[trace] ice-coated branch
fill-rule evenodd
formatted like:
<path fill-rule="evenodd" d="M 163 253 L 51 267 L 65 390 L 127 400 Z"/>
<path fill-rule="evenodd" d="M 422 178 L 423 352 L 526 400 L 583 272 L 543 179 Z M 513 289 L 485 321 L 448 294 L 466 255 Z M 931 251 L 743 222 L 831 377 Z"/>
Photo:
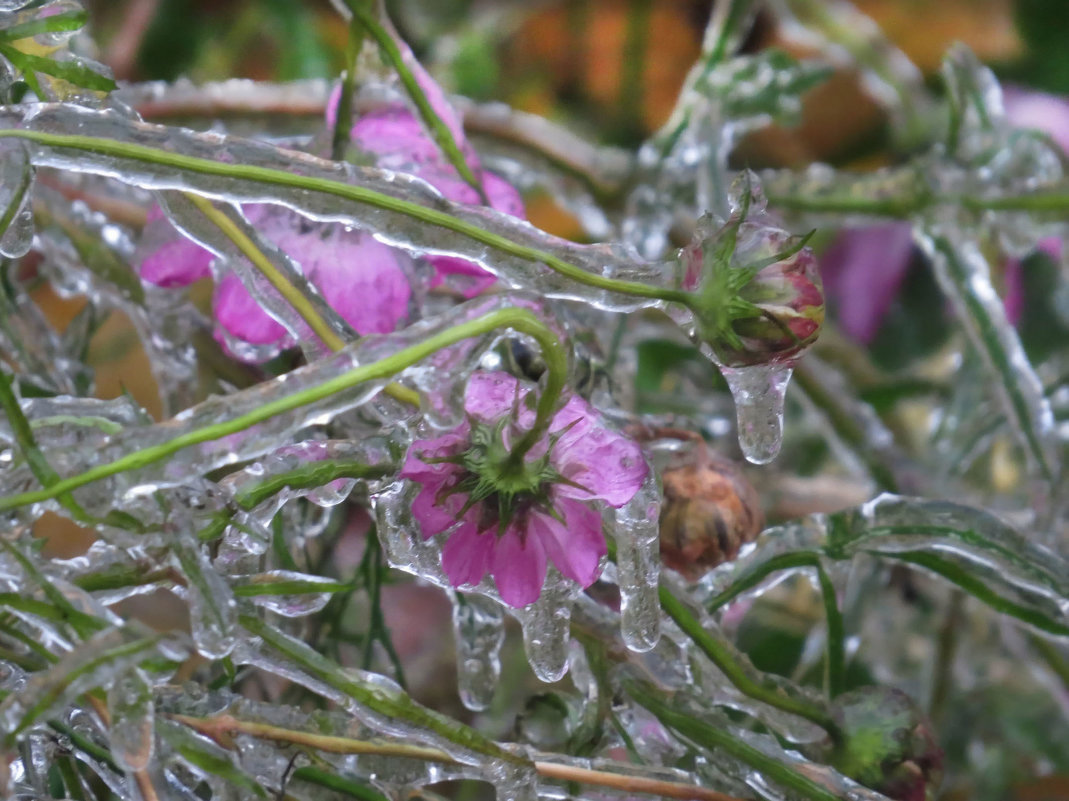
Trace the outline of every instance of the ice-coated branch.
<path fill-rule="evenodd" d="M 542 346 L 552 376 L 540 398 L 535 429 L 542 430 L 552 412 L 566 379 L 567 362 L 563 346 L 553 331 L 527 309 L 506 308 L 449 326 L 438 323 L 412 326 L 401 333 L 363 339 L 335 355 L 248 391 L 206 402 L 165 423 L 116 438 L 104 454 L 122 449 L 124 445 L 142 446 L 110 461 L 99 462 L 100 452 L 87 453 L 86 463 L 97 462 L 91 467 L 39 490 L 9 495 L 0 500 L 0 509 L 10 509 L 55 498 L 92 482 L 161 462 L 182 450 L 238 434 L 267 421 L 283 417 L 285 433 L 302 423 L 285 420 L 285 414 L 304 407 L 309 418 L 335 413 L 371 397 L 383 388 L 381 383 L 441 349 L 500 328 L 509 328 L 535 338 Z M 215 466 L 236 461 L 241 452 L 240 441 L 230 441 Z M 444 318 L 452 323 L 458 315 L 455 311 Z"/>

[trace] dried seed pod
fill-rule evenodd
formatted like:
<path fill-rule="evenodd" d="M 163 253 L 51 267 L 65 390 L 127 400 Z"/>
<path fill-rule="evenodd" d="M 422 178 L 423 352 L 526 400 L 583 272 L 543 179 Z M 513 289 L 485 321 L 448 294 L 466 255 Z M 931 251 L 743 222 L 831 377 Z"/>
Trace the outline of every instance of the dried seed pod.
<path fill-rule="evenodd" d="M 660 518 L 660 550 L 663 564 L 677 571 L 690 581 L 695 581 L 717 565 L 735 559 L 742 545 L 755 539 L 764 526 L 764 517 L 757 492 L 735 464 L 712 455 L 701 441 L 694 450 L 662 473 L 664 494 Z"/>

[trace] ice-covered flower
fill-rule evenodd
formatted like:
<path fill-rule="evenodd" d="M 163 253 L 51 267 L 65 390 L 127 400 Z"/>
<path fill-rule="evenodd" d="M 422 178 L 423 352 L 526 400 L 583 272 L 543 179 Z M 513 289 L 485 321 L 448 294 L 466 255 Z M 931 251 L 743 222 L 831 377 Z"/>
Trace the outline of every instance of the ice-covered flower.
<path fill-rule="evenodd" d="M 759 364 L 791 364 L 816 340 L 824 319 L 824 295 L 815 257 L 803 240 L 772 224 L 762 212 L 748 217 L 746 205 L 727 224 L 713 232 L 708 221 L 700 224 L 694 242 L 682 251 L 682 287 L 692 293 L 696 337 L 710 350 L 718 363 L 727 367 L 742 367 Z"/>
<path fill-rule="evenodd" d="M 251 224 L 301 266 L 305 276 L 319 289 L 327 303 L 361 335 L 394 331 L 407 314 L 411 288 L 403 266 L 406 256 L 361 232 L 340 226 L 313 222 L 292 211 L 268 204 L 247 204 L 242 210 Z M 184 286 L 209 276 L 213 255 L 192 240 L 180 236 L 157 206 L 150 210 L 144 237 L 140 274 L 144 281 L 164 287 Z M 215 319 L 230 337 L 252 345 L 286 347 L 294 344 L 284 327 L 264 311 L 234 273 L 227 273 L 218 280 L 212 300 Z"/>
<path fill-rule="evenodd" d="M 351 141 L 380 168 L 413 175 L 427 182 L 451 201 L 468 204 L 481 204 L 485 201 L 492 209 L 526 220 L 524 204 L 518 191 L 501 177 L 482 168 L 479 158 L 466 139 L 461 117 L 448 101 L 441 88 L 414 58 L 406 44 L 398 38 L 397 44 L 434 112 L 450 132 L 471 172 L 479 178 L 485 198 L 463 179 L 409 108 L 401 102 L 391 103 L 361 115 L 351 128 Z M 429 257 L 428 262 L 435 270 L 430 287 L 438 286 L 446 280 L 466 298 L 473 297 L 493 284 L 496 278 L 473 262 L 459 257 L 438 255 Z M 340 94 L 340 86 L 329 99 L 327 110 L 327 123 L 333 128 Z"/>
<path fill-rule="evenodd" d="M 610 428 L 584 399 L 573 395 L 554 416 L 545 439 L 516 461 L 511 448 L 535 422 L 530 389 L 503 372 L 475 373 L 465 392 L 466 422 L 441 436 L 412 443 L 400 476 L 421 486 L 411 508 L 426 540 L 444 532 L 448 535 L 442 550 L 442 567 L 453 586 L 478 584 L 488 572 L 492 575 L 501 598 L 512 607 L 522 607 L 538 599 L 546 578 L 547 566 L 551 562 L 562 575 L 586 588 L 598 577 L 600 561 L 606 550 L 599 504 L 620 507 L 633 498 L 649 472 L 638 445 Z"/>

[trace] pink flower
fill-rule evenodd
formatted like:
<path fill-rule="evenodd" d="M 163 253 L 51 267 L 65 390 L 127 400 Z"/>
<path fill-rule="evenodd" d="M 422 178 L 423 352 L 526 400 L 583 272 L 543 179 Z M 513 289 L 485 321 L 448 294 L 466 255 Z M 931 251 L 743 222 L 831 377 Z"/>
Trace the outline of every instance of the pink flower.
<path fill-rule="evenodd" d="M 844 333 L 862 344 L 870 344 L 875 337 L 905 277 L 912 253 L 912 232 L 910 224 L 897 222 L 843 230 L 821 257 L 821 273 L 827 297 L 837 310 L 839 323 Z"/>
<path fill-rule="evenodd" d="M 408 107 L 400 103 L 393 103 L 359 117 L 351 129 L 351 139 L 363 151 L 373 157 L 378 167 L 419 177 L 437 189 L 448 200 L 468 204 L 481 204 L 483 200 L 479 193 L 462 178 Z M 482 169 L 478 156 L 466 140 L 461 118 L 449 103 L 443 91 L 416 60 L 406 44 L 398 38 L 397 43 L 433 110 L 450 131 L 473 174 L 480 179 L 489 207 L 518 218 L 526 219 L 524 206 L 518 191 L 502 178 Z M 494 283 L 496 278 L 471 261 L 453 256 L 432 256 L 427 259 L 436 272 L 430 287 L 440 286 L 447 277 L 453 277 L 450 282 L 466 298 L 474 297 Z M 339 86 L 328 101 L 327 122 L 333 128 L 341 90 Z"/>
<path fill-rule="evenodd" d="M 361 335 L 392 332 L 407 315 L 411 289 L 402 265 L 406 257 L 363 233 L 337 225 L 315 223 L 290 210 L 267 204 L 250 204 L 242 208 L 249 222 L 301 266 L 305 276 L 318 288 L 329 305 Z M 140 274 L 144 281 L 166 287 L 185 286 L 210 275 L 211 253 L 193 241 L 179 236 L 158 207 L 151 208 L 143 240 L 149 251 L 140 263 Z M 229 273 L 218 280 L 213 297 L 213 312 L 219 324 L 231 337 L 252 345 L 286 347 L 294 344 L 284 328 L 261 308 L 235 274 Z"/>
<path fill-rule="evenodd" d="M 445 435 L 412 443 L 400 476 L 423 485 L 411 507 L 426 540 L 445 531 L 449 534 L 442 551 L 442 568 L 454 586 L 477 584 L 490 572 L 502 599 L 513 607 L 523 607 L 539 598 L 550 561 L 564 576 L 586 588 L 599 574 L 599 561 L 607 551 L 597 501 L 618 508 L 633 498 L 649 472 L 638 445 L 608 428 L 587 402 L 574 394 L 553 417 L 547 440 L 527 452 L 521 477 L 501 469 L 509 454 L 509 446 L 534 424 L 535 414 L 529 404 L 530 390 L 505 373 L 475 373 L 467 387 L 464 404 L 469 419 Z"/>

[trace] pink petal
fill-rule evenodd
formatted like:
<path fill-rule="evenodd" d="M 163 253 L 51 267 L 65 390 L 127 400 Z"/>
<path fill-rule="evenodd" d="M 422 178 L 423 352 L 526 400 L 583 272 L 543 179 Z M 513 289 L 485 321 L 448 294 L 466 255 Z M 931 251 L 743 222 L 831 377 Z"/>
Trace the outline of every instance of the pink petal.
<path fill-rule="evenodd" d="M 490 569 L 495 546 L 496 534 L 492 529 L 480 535 L 474 522 L 463 524 L 451 534 L 442 549 L 442 567 L 454 587 L 478 584 Z"/>
<path fill-rule="evenodd" d="M 545 581 L 547 556 L 540 538 L 536 536 L 522 536 L 514 521 L 496 541 L 491 566 L 495 584 L 502 599 L 511 606 L 518 608 L 528 605 L 538 599 Z M 490 536 L 496 536 L 492 530 Z"/>
<path fill-rule="evenodd" d="M 178 232 L 166 217 L 159 205 L 152 205 L 147 214 L 147 222 L 142 234 L 139 252 L 147 251 L 140 264 L 139 270 L 142 280 L 161 287 L 175 287 L 186 286 L 196 281 L 210 276 L 210 264 L 214 257 L 212 253 Z"/>
<path fill-rule="evenodd" d="M 252 297 L 236 275 L 231 273 L 227 275 L 217 284 L 213 299 L 213 311 L 217 320 L 231 335 L 248 343 L 260 345 L 273 344 L 289 337 L 285 328 L 266 313 Z"/>
<path fill-rule="evenodd" d="M 442 285 L 449 277 L 459 276 L 461 280 L 448 280 L 450 288 L 458 292 L 467 300 L 480 294 L 496 282 L 496 277 L 472 261 L 452 256 L 430 256 L 427 261 L 435 269 L 435 275 L 429 285 L 432 288 Z"/>
<path fill-rule="evenodd" d="M 451 493 L 447 491 L 463 476 L 460 466 L 448 462 L 434 463 L 424 463 L 423 458 L 432 459 L 454 455 L 467 446 L 467 427 L 465 423 L 456 430 L 435 439 L 416 441 L 410 447 L 400 474 L 401 478 L 412 480 L 423 485 L 412 504 L 412 514 L 419 523 L 425 539 L 447 530 L 456 523 L 460 512 L 467 500 L 467 496 L 462 493 Z M 469 510 L 468 517 L 473 519 L 480 509 L 476 506 Z"/>
<path fill-rule="evenodd" d="M 397 104 L 364 115 L 355 123 L 351 131 L 352 140 L 364 151 L 378 156 L 376 163 L 380 168 L 416 173 L 420 164 L 436 165 L 444 158 L 435 142 L 425 131 L 420 121 L 405 107 Z"/>
<path fill-rule="evenodd" d="M 1069 100 L 1062 97 L 1010 86 L 1003 86 L 1003 102 L 1007 119 L 1014 127 L 1037 129 L 1049 135 L 1064 152 L 1069 153 Z"/>
<path fill-rule="evenodd" d="M 517 379 L 503 372 L 477 372 L 472 375 L 466 388 L 464 405 L 467 412 L 483 422 L 494 422 L 511 413 L 515 404 L 519 411 L 518 420 L 523 427 L 532 425 L 536 414 L 525 404 L 525 399 L 529 392 L 529 388 L 521 385 Z"/>
<path fill-rule="evenodd" d="M 843 230 L 821 258 L 821 274 L 827 296 L 837 308 L 840 326 L 845 333 L 863 344 L 871 342 L 879 329 L 908 271 L 912 250 L 912 236 L 910 223 L 893 223 Z"/>
<path fill-rule="evenodd" d="M 599 560 L 608 552 L 602 530 L 601 514 L 585 504 L 569 499 L 557 497 L 554 504 L 564 519 L 563 523 L 545 513 L 533 511 L 529 516 L 528 537 L 540 539 L 549 559 L 564 576 L 576 582 L 584 588 L 592 584 L 599 574 Z"/>
<path fill-rule="evenodd" d="M 361 335 L 393 332 L 407 315 L 411 289 L 408 279 L 401 265 L 401 260 L 407 258 L 395 250 L 362 233 L 342 230 L 334 232 L 335 243 L 315 249 L 312 244 L 299 255 L 306 273 L 321 290 L 327 302 Z"/>
<path fill-rule="evenodd" d="M 557 431 L 574 422 L 573 426 L 560 436 L 550 453 L 551 463 L 562 476 L 583 488 L 558 483 L 554 489 L 558 496 L 583 500 L 600 499 L 617 508 L 632 499 L 648 476 L 648 467 L 638 444 L 619 433 L 607 428 L 586 401 L 574 395 L 555 417 L 550 430 Z"/>

